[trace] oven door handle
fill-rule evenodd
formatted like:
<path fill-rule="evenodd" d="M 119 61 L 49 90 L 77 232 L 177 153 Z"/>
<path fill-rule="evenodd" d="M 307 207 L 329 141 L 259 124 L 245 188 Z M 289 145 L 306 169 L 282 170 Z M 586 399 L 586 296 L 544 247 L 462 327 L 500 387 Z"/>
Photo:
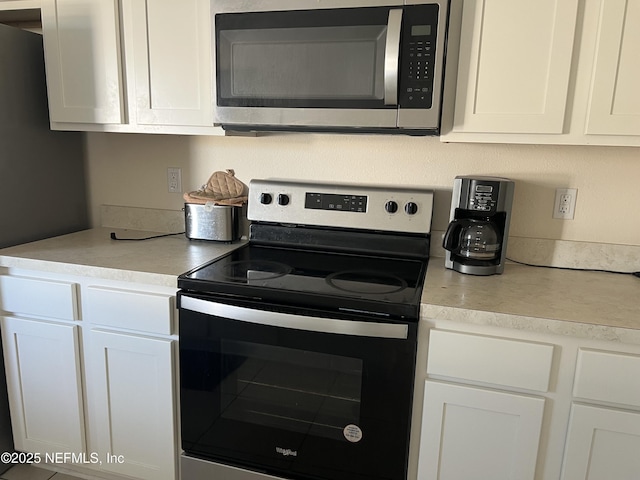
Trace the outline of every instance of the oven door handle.
<path fill-rule="evenodd" d="M 320 317 L 306 316 L 241 307 L 209 301 L 184 295 L 180 296 L 180 309 L 188 310 L 199 313 L 245 322 L 314 332 L 356 336 L 395 339 L 408 339 L 408 325 L 398 324 L 344 320 Z"/>
<path fill-rule="evenodd" d="M 403 9 L 389 9 L 385 48 L 384 71 L 384 105 L 397 105 L 398 101 L 399 62 L 400 52 L 400 46 Z"/>

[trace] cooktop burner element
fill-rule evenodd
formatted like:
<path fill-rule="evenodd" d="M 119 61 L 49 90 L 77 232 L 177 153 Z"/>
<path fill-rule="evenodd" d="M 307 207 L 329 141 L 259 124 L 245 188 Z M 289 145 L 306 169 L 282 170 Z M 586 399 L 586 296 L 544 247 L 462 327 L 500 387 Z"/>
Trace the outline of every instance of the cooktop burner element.
<path fill-rule="evenodd" d="M 262 245 L 254 245 L 250 243 L 225 256 L 180 276 L 180 288 L 209 293 L 223 293 L 237 295 L 245 295 L 270 301 L 288 293 L 288 303 L 318 303 L 324 306 L 334 304 L 341 308 L 371 310 L 371 302 L 390 305 L 397 304 L 414 304 L 418 301 L 426 265 L 425 261 L 420 260 L 345 253 L 276 248 Z M 376 310 L 385 310 L 389 307 L 377 306 Z"/>
<path fill-rule="evenodd" d="M 373 271 L 345 271 L 327 275 L 326 282 L 333 287 L 337 289 L 352 293 L 387 294 L 398 292 L 407 288 L 407 284 L 405 280 L 392 275 L 383 274 Z"/>
<path fill-rule="evenodd" d="M 278 278 L 291 272 L 292 268 L 285 264 L 277 262 L 261 260 L 239 260 L 237 261 L 232 261 L 224 265 L 221 269 L 222 276 L 226 277 L 228 280 L 247 283 L 250 278 L 256 279 L 267 280 Z"/>

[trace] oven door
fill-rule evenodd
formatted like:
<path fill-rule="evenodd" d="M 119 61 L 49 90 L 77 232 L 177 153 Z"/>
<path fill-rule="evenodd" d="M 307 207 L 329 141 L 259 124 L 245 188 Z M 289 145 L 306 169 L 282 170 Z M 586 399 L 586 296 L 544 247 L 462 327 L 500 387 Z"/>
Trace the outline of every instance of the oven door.
<path fill-rule="evenodd" d="M 180 373 L 182 447 L 188 456 L 296 479 L 351 480 L 406 479 L 411 404 L 415 364 L 417 323 L 388 323 L 347 316 L 337 317 L 308 312 L 303 315 L 235 300 L 233 305 L 199 295 L 180 292 Z"/>

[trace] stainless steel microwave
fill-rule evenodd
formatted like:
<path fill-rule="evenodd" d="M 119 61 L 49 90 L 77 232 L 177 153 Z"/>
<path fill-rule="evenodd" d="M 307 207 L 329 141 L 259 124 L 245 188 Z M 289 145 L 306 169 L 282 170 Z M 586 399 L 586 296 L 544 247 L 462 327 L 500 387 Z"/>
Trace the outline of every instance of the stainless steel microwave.
<path fill-rule="evenodd" d="M 260 1 L 212 0 L 214 86 L 215 122 L 230 130 L 260 130 L 378 132 L 435 135 L 439 133 L 449 0 L 264 0 Z"/>

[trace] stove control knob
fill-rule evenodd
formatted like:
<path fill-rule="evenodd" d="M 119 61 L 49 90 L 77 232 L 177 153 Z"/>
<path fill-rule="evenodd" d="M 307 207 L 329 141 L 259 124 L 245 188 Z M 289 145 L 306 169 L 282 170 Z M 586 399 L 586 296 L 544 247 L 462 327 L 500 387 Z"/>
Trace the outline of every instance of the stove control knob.
<path fill-rule="evenodd" d="M 398 205 L 396 201 L 391 200 L 386 202 L 385 207 L 386 212 L 391 214 L 396 213 L 398 209 Z"/>
<path fill-rule="evenodd" d="M 271 203 L 273 199 L 271 194 L 267 193 L 262 193 L 260 196 L 260 203 L 266 205 L 270 204 Z"/>
<path fill-rule="evenodd" d="M 289 195 L 283 194 L 279 194 L 278 197 L 278 204 L 282 206 L 285 206 L 289 204 L 290 200 L 290 199 Z"/>
<path fill-rule="evenodd" d="M 405 212 L 409 215 L 413 215 L 417 213 L 418 209 L 418 207 L 416 203 L 412 202 L 408 202 L 405 206 Z"/>

